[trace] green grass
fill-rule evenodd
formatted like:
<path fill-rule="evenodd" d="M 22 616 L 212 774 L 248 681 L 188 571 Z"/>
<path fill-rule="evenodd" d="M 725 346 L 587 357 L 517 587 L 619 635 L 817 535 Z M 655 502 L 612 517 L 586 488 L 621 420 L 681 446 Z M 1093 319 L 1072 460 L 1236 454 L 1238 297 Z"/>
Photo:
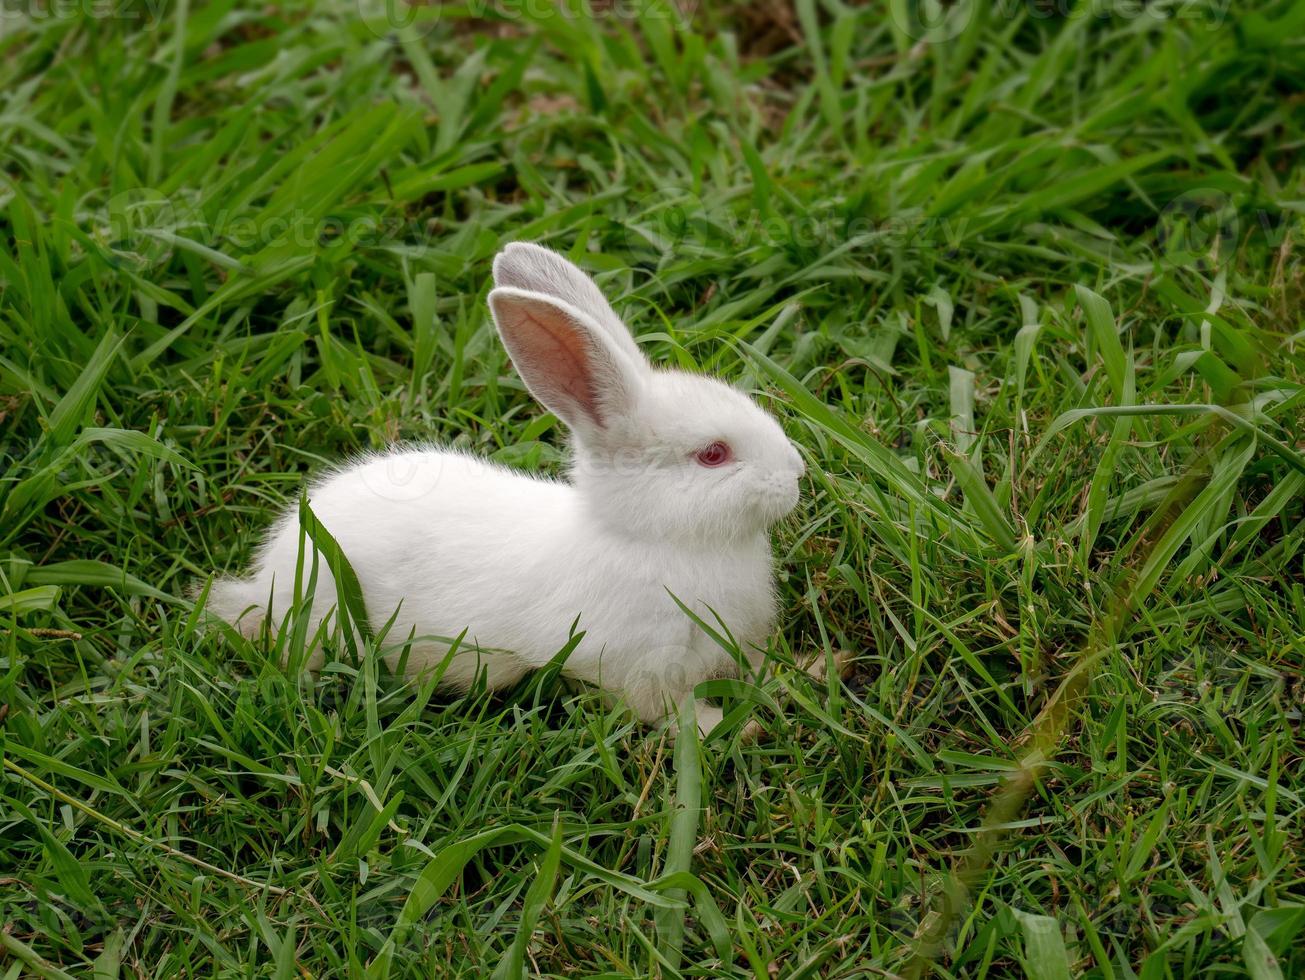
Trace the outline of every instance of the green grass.
<path fill-rule="evenodd" d="M 543 2 L 428 6 L 392 30 L 380 2 L 7 5 L 0 48 L 0 755 L 0 976 L 267 976 L 592 975 L 1290 978 L 1305 975 L 1305 749 L 1305 313 L 1305 2 L 1075 5 L 961 3 L 927 35 L 908 3 L 699 4 L 683 19 L 663 0 L 597 4 L 593 16 L 562 15 Z M 446 696 L 386 677 L 371 648 L 312 677 L 280 666 L 294 638 L 274 650 L 203 630 L 187 589 L 215 571 L 240 569 L 274 510 L 295 500 L 306 474 L 348 453 L 406 438 L 439 439 L 526 469 L 559 470 L 563 432 L 531 402 L 495 340 L 484 302 L 493 253 L 514 237 L 561 248 L 598 276 L 654 357 L 738 379 L 774 408 L 811 463 L 802 507 L 776 534 L 783 612 L 770 680 L 705 692 L 752 705 L 767 737 L 745 745 L 738 728 L 672 744 L 546 674 L 505 695 Z M 845 648 L 859 659 L 847 683 L 816 684 L 781 664 Z"/>

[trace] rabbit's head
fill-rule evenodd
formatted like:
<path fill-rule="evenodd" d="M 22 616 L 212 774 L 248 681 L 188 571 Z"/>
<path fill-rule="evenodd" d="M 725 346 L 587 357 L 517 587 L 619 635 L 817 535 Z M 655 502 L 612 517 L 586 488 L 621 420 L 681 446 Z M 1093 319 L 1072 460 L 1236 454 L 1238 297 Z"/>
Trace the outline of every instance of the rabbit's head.
<path fill-rule="evenodd" d="M 488 300 L 501 337 L 521 377 L 535 397 L 567 424 L 575 437 L 573 479 L 584 500 L 607 530 L 645 539 L 710 544 L 755 537 L 792 510 L 798 500 L 804 461 L 774 419 L 744 393 L 714 378 L 651 367 L 628 330 L 590 278 L 561 256 L 537 246 L 517 243 L 507 246 L 494 260 L 495 287 Z"/>

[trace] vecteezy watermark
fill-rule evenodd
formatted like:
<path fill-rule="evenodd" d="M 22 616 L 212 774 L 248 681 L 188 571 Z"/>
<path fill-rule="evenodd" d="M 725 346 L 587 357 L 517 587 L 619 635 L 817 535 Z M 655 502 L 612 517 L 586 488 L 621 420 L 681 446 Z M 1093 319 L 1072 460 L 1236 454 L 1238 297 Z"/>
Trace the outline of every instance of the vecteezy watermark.
<path fill-rule="evenodd" d="M 151 188 L 134 188 L 113 194 L 108 200 L 85 199 L 78 213 L 78 224 L 117 261 L 141 270 L 165 266 L 179 247 L 195 244 L 222 254 L 235 266 L 265 249 L 293 246 L 306 251 L 343 244 L 358 248 L 421 244 L 434 240 L 425 218 L 383 210 L 328 214 L 298 210 L 270 214 L 222 209 L 210 214 L 183 196 L 169 196 Z"/>
<path fill-rule="evenodd" d="M 906 38 L 935 45 L 953 40 L 978 21 L 1008 23 L 1021 16 L 1035 22 L 1093 19 L 1104 20 L 1135 20 L 1146 18 L 1159 22 L 1178 20 L 1199 21 L 1215 26 L 1224 22 L 1231 0 L 1087 0 L 974 0 L 899 0 L 889 3 L 888 11 L 894 25 Z"/>
<path fill-rule="evenodd" d="M 923 208 L 879 210 L 866 203 L 837 200 L 809 209 L 762 207 L 745 188 L 712 193 L 670 186 L 615 204 L 601 233 L 605 250 L 634 257 L 704 248 L 741 254 L 754 248 L 827 254 L 833 251 L 877 263 L 890 252 L 954 252 L 985 246 L 984 214 L 931 215 Z M 403 249 L 440 244 L 440 229 L 422 211 L 397 210 L 385 204 L 357 205 L 324 213 L 314 210 L 208 209 L 182 194 L 170 196 L 151 188 L 133 188 L 109 196 L 91 195 L 81 201 L 76 214 L 77 224 L 117 262 L 141 272 L 167 266 L 178 248 L 190 248 L 233 270 L 256 267 L 260 253 L 336 249 Z M 1120 235 L 1105 246 L 1127 261 L 1150 259 L 1168 268 L 1225 266 L 1250 242 L 1277 249 L 1297 218 L 1285 209 L 1263 207 L 1220 188 L 1195 187 L 1182 189 L 1130 235 Z M 1017 227 L 1002 234 L 1004 238 L 1020 235 Z"/>
<path fill-rule="evenodd" d="M 754 248 L 807 251 L 823 255 L 835 250 L 852 258 L 860 256 L 877 261 L 889 252 L 958 252 L 967 248 L 982 248 L 997 236 L 986 230 L 991 224 L 982 212 L 935 215 L 920 207 L 882 212 L 867 204 L 836 200 L 802 211 L 761 208 L 746 188 L 714 194 L 680 187 L 668 187 L 628 200 L 621 213 L 610 215 L 604 241 L 609 250 L 636 256 L 650 252 L 664 254 L 707 247 L 740 254 Z M 1197 186 L 1181 190 L 1132 231 L 1095 246 L 1112 251 L 1121 261 L 1151 260 L 1167 268 L 1225 266 L 1248 243 L 1277 249 L 1297 218 L 1287 209 L 1254 205 L 1252 201 L 1217 188 Z M 1030 233 L 1046 231 L 1040 216 L 1027 222 Z M 998 236 L 1005 241 L 1023 233 L 1018 225 Z"/>
<path fill-rule="evenodd" d="M 572 20 L 643 22 L 661 20 L 687 25 L 695 14 L 699 0 L 471 0 L 457 5 L 455 14 L 447 10 L 439 0 L 355 0 L 359 19 L 376 37 L 414 39 L 430 33 L 442 22 L 456 20 L 464 23 L 543 24 L 562 17 Z"/>
<path fill-rule="evenodd" d="M 668 187 L 633 198 L 625 207 L 623 216 L 613 217 L 612 244 L 615 250 L 637 253 L 650 249 L 664 253 L 698 243 L 727 246 L 736 251 L 760 245 L 826 251 L 838 248 L 869 250 L 877 248 L 922 250 L 956 248 L 967 238 L 971 222 L 966 216 L 932 216 L 919 209 L 879 213 L 836 204 L 796 212 L 760 209 L 748 193 L 701 194 L 686 188 Z"/>
<path fill-rule="evenodd" d="M 150 29 L 157 27 L 165 14 L 166 0 L 0 0 L 0 36 L 6 36 L 24 21 L 32 23 L 79 20 L 99 23 L 120 22 L 135 27 Z"/>

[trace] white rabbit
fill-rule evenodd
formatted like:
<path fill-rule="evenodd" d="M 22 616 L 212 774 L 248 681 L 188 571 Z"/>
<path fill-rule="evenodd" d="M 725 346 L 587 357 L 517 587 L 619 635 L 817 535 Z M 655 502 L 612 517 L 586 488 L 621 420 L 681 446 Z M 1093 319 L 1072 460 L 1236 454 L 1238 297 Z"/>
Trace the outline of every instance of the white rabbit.
<path fill-rule="evenodd" d="M 593 281 L 563 257 L 536 245 L 510 244 L 496 257 L 489 305 L 506 350 L 532 394 L 569 426 L 574 439 L 570 483 L 518 472 L 460 452 L 428 447 L 397 448 L 330 474 L 309 490 L 310 507 L 356 570 L 370 622 L 383 625 L 399 610 L 388 636 L 394 642 L 416 634 L 407 669 L 416 674 L 440 664 L 449 648 L 445 638 L 467 633 L 442 682 L 463 689 L 484 669 L 490 689 L 508 686 L 552 659 L 577 628 L 585 633 L 562 670 L 625 702 L 647 723 L 663 719 L 704 679 L 738 674 L 736 662 L 679 608 L 672 594 L 714 629 L 722 621 L 756 667 L 776 615 L 769 528 L 796 506 L 805 463 L 774 420 L 743 393 L 716 379 L 652 367 Z M 296 508 L 282 518 L 259 550 L 251 578 L 216 581 L 208 607 L 251 637 L 259 631 L 270 599 L 273 618 L 292 606 L 300 532 Z M 318 623 L 336 604 L 335 584 L 322 562 L 312 609 Z M 721 720 L 721 709 L 699 702 L 695 712 L 704 734 Z"/>

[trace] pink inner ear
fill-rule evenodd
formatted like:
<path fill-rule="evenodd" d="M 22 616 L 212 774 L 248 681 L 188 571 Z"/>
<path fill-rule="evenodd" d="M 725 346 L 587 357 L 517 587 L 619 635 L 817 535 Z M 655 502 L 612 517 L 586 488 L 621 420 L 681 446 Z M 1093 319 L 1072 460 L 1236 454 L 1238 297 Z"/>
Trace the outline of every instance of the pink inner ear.
<path fill-rule="evenodd" d="M 521 331 L 516 338 L 526 361 L 532 364 L 559 389 L 567 394 L 598 426 L 604 424 L 586 343 L 580 332 L 574 328 L 560 312 L 555 316 L 541 317 L 526 309 L 521 309 L 518 314 L 536 329 Z"/>

